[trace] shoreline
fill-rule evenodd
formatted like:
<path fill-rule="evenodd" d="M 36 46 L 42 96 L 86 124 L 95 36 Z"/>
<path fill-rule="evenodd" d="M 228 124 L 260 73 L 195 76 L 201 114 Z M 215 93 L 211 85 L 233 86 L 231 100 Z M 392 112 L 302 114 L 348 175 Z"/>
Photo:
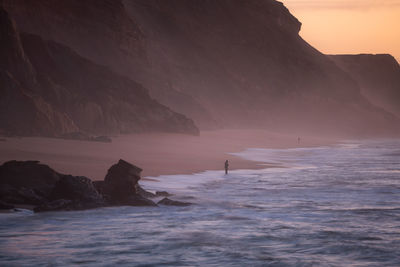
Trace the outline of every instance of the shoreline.
<path fill-rule="evenodd" d="M 237 153 L 249 148 L 284 149 L 289 148 L 312 147 L 335 144 L 339 140 L 332 138 L 324 138 L 309 136 L 301 136 L 301 140 L 298 144 L 297 136 L 270 132 L 265 130 L 219 130 L 215 131 L 202 131 L 199 137 L 181 134 L 141 134 L 121 135 L 113 138 L 113 143 L 105 143 L 35 137 L 9 138 L 4 142 L 0 142 L 0 164 L 10 160 L 38 160 L 61 173 L 85 176 L 93 180 L 103 180 L 109 167 L 121 158 L 143 169 L 142 179 L 152 178 L 163 175 L 190 174 L 202 172 L 206 170 L 224 170 L 223 165 L 226 158 L 230 163 L 230 170 L 247 169 L 262 169 L 270 167 L 277 167 L 277 163 L 269 163 L 247 160 L 228 153 Z"/>

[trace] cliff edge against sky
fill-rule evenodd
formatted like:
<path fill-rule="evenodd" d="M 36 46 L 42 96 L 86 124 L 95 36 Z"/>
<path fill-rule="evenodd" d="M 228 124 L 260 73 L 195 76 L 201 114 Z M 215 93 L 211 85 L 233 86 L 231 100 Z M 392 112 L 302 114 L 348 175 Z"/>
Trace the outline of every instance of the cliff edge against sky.
<path fill-rule="evenodd" d="M 107 67 L 119 75 L 124 76 L 148 89 L 151 96 L 164 105 L 192 119 L 201 129 L 220 128 L 267 128 L 271 130 L 290 132 L 310 132 L 324 134 L 341 134 L 357 136 L 388 135 L 398 132 L 400 123 L 398 118 L 364 95 L 359 83 L 352 74 L 337 65 L 332 59 L 312 47 L 299 36 L 301 24 L 281 3 L 273 0 L 190 0 L 170 0 L 80 1 L 76 0 L 66 1 L 45 0 L 41 1 L 17 0 L 4 0 L 4 6 L 23 31 L 71 48 L 81 57 Z M 71 77 L 78 75 L 71 70 Z"/>

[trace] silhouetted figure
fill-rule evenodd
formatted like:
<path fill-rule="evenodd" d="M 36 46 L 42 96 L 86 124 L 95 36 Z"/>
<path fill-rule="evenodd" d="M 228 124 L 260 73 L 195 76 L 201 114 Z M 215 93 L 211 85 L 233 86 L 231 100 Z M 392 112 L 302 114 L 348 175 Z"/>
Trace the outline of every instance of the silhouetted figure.
<path fill-rule="evenodd" d="M 298 144 L 300 144 L 300 137 L 298 137 Z"/>
<path fill-rule="evenodd" d="M 227 159 L 225 162 L 225 174 L 228 174 L 229 163 Z"/>

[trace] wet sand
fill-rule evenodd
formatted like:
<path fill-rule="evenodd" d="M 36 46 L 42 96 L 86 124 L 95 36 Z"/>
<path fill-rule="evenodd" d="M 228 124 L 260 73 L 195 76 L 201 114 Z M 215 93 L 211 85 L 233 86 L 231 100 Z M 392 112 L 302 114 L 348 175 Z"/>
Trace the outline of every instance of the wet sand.
<path fill-rule="evenodd" d="M 262 130 L 219 130 L 217 131 L 204 131 L 198 136 L 194 136 L 179 134 L 145 134 L 123 135 L 113 138 L 113 143 L 106 143 L 31 137 L 27 138 L 9 138 L 5 141 L 0 143 L 0 164 L 12 160 L 38 160 L 61 173 L 86 176 L 94 180 L 102 180 L 110 166 L 119 160 L 123 159 L 142 168 L 143 170 L 142 177 L 171 174 L 186 174 L 199 172 L 207 170 L 223 170 L 224 162 L 227 158 L 230 163 L 230 169 L 246 169 L 274 167 L 274 165 L 245 160 L 228 153 L 239 152 L 247 148 L 285 148 L 319 146 L 335 143 L 335 139 L 317 138 L 309 136 L 302 136 L 300 144 L 298 143 L 297 136 L 274 133 Z"/>

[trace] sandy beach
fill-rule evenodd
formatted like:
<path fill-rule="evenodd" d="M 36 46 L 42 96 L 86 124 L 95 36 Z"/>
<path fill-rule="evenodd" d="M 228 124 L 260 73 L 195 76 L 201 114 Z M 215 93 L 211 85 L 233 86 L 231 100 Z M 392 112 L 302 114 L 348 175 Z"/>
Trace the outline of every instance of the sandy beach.
<path fill-rule="evenodd" d="M 199 172 L 207 170 L 222 170 L 226 159 L 230 161 L 230 169 L 247 169 L 272 167 L 274 166 L 245 160 L 228 153 L 239 152 L 247 148 L 286 148 L 328 145 L 334 143 L 334 139 L 301 136 L 301 140 L 298 144 L 298 136 L 274 133 L 262 130 L 219 130 L 217 131 L 204 131 L 198 136 L 194 136 L 179 134 L 145 134 L 123 135 L 114 137 L 112 143 L 105 143 L 33 137 L 21 138 L 8 138 L 0 143 L 0 164 L 12 160 L 38 160 L 59 172 L 67 174 L 87 176 L 93 180 L 102 180 L 110 166 L 121 158 L 143 168 L 142 177 L 155 176 L 171 174 L 186 174 Z"/>

